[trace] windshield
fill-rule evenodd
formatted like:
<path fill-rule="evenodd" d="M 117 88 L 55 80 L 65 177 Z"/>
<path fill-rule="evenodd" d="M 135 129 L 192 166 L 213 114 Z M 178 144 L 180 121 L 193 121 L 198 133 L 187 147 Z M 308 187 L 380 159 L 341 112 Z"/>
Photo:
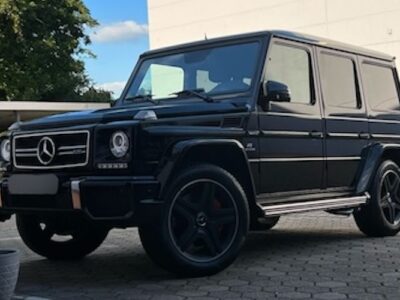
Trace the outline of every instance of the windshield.
<path fill-rule="evenodd" d="M 224 46 L 164 56 L 145 60 L 141 65 L 135 77 L 132 82 L 125 99 L 136 100 L 151 99 L 155 100 L 160 99 L 175 99 L 183 95 L 182 91 L 194 91 L 203 93 L 206 95 L 212 95 L 245 92 L 249 90 L 252 84 L 255 74 L 259 51 L 259 42 L 257 42 Z"/>

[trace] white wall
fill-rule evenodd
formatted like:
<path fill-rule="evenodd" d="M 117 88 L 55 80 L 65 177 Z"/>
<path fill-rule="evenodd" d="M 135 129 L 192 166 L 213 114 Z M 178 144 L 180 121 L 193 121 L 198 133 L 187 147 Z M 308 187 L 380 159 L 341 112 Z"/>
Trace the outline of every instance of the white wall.
<path fill-rule="evenodd" d="M 204 39 L 205 35 L 209 38 L 246 32 L 271 29 L 283 29 L 306 33 L 329 38 L 385 52 L 399 58 L 398 65 L 400 60 L 400 0 L 148 0 L 150 40 L 151 49 L 170 45 Z"/>

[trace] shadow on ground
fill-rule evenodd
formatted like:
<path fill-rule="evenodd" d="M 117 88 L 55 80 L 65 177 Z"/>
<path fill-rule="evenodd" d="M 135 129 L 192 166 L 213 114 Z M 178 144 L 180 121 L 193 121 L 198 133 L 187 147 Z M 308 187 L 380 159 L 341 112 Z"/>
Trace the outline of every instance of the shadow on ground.
<path fill-rule="evenodd" d="M 230 268 L 214 276 L 203 278 L 177 278 L 154 265 L 146 255 L 140 244 L 136 230 L 123 231 L 119 230 L 112 232 L 104 245 L 97 251 L 82 261 L 74 262 L 54 262 L 46 260 L 27 251 L 20 241 L 15 241 L 25 252 L 21 266 L 21 275 L 17 291 L 18 295 L 28 295 L 54 299 L 191 299 L 191 297 L 202 297 L 206 299 L 261 299 L 278 298 L 287 299 L 316 297 L 321 294 L 328 299 L 358 298 L 366 300 L 369 294 L 373 295 L 372 299 L 385 299 L 387 295 L 400 295 L 399 251 L 400 245 L 399 238 L 372 239 L 364 237 L 354 226 L 353 221 L 327 222 L 311 218 L 307 219 L 293 219 L 268 232 L 251 232 L 239 257 Z M 322 224 L 318 229 L 316 222 Z"/>
<path fill-rule="evenodd" d="M 118 282 L 139 280 L 151 282 L 163 280 L 181 279 L 161 269 L 150 260 L 140 246 L 132 243 L 131 253 L 123 249 L 119 252 L 117 247 L 107 245 L 103 246 L 109 251 L 100 250 L 84 259 L 76 262 L 72 261 L 63 262 L 59 261 L 50 261 L 39 257 L 35 260 L 26 261 L 21 264 L 21 282 L 27 281 L 31 284 L 43 284 L 44 276 L 51 275 L 45 282 L 56 287 L 67 286 L 83 280 L 86 287 L 91 287 L 111 285 L 115 287 Z M 330 251 L 335 252 L 338 243 L 364 241 L 364 237 L 359 233 L 311 232 L 293 232 L 289 230 L 274 230 L 268 233 L 264 232 L 251 232 L 238 258 L 234 265 L 235 269 L 242 267 L 244 271 L 250 267 L 264 266 L 267 261 L 280 260 L 285 257 L 321 252 L 316 249 L 324 248 L 323 254 L 327 255 Z M 247 261 L 253 261 L 255 265 L 249 265 Z M 330 247 L 331 243 L 336 247 Z M 256 260 L 253 255 L 257 255 Z"/>

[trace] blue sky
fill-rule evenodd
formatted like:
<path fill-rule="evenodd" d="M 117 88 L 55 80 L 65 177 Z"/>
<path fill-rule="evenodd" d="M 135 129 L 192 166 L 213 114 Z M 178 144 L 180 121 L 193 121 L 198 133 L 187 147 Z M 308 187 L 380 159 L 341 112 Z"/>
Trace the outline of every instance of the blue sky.
<path fill-rule="evenodd" d="M 105 89 L 114 91 L 114 97 L 118 97 L 133 68 L 137 61 L 139 55 L 149 48 L 147 24 L 147 0 L 116 0 L 112 1 L 84 0 L 84 2 L 90 10 L 93 17 L 101 24 L 91 33 L 92 41 L 90 48 L 97 57 L 96 59 L 86 59 L 86 67 L 89 75 L 96 85 Z"/>

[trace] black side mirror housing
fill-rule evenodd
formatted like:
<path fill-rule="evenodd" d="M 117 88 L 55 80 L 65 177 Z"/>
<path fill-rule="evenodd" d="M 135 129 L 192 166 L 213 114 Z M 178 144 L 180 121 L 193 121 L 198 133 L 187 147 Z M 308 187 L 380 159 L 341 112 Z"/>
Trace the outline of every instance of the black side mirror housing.
<path fill-rule="evenodd" d="M 263 108 L 265 110 L 267 109 L 269 101 L 270 102 L 290 102 L 291 100 L 291 94 L 288 86 L 280 82 L 274 81 L 268 81 L 263 83 L 263 96 L 260 104 Z"/>

